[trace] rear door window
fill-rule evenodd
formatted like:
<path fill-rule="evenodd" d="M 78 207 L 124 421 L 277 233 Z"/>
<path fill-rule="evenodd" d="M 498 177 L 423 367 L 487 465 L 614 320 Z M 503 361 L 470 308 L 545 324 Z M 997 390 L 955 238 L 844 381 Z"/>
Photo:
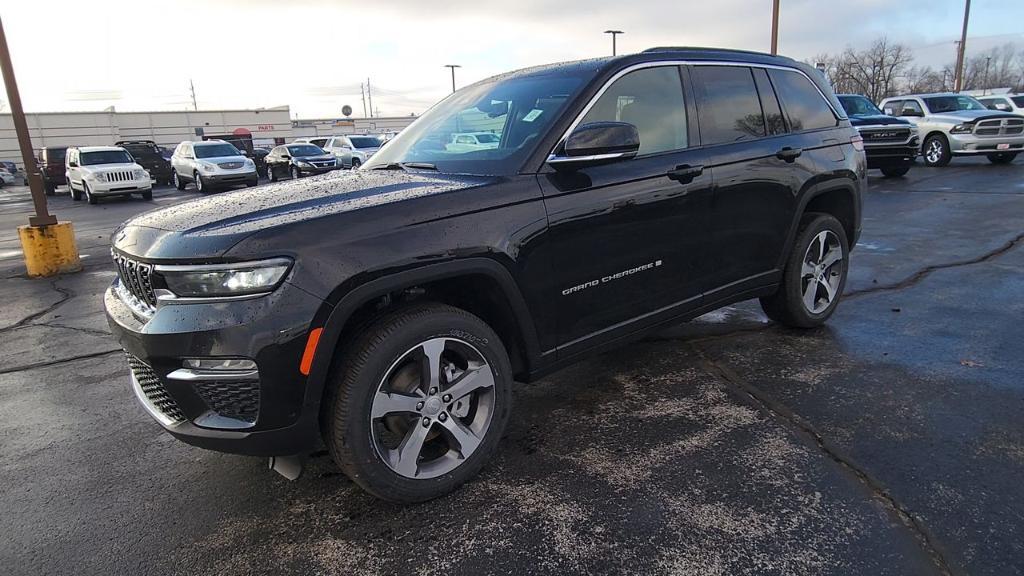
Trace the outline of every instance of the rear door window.
<path fill-rule="evenodd" d="M 640 139 L 639 155 L 653 154 L 688 148 L 686 111 L 679 69 L 675 66 L 659 66 L 634 71 L 626 74 L 609 86 L 583 118 L 579 125 L 605 121 L 630 123 L 636 126 Z"/>
<path fill-rule="evenodd" d="M 885 103 L 883 107 L 883 112 L 888 115 L 895 116 L 899 116 L 901 111 L 902 101 L 898 100 L 893 100 Z"/>
<path fill-rule="evenodd" d="M 786 126 L 782 112 L 776 95 L 771 84 L 766 70 L 762 69 L 754 69 L 753 72 L 763 111 L 768 135 L 774 135 L 786 133 Z"/>
<path fill-rule="evenodd" d="M 703 144 L 713 144 L 728 143 L 759 138 L 767 135 L 765 120 L 751 68 L 730 66 L 696 66 L 693 70 L 697 87 L 704 94 L 699 106 L 701 140 Z"/>
<path fill-rule="evenodd" d="M 794 131 L 811 130 L 836 127 L 838 120 L 819 90 L 803 75 L 794 71 L 771 69 L 769 74 L 788 116 L 790 128 Z"/>

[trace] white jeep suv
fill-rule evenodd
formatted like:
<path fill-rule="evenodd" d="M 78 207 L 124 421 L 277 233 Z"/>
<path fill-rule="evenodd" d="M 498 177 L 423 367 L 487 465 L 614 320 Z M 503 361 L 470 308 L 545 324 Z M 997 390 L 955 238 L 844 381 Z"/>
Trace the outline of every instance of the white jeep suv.
<path fill-rule="evenodd" d="M 89 204 L 96 204 L 100 197 L 139 194 L 146 200 L 152 200 L 152 180 L 150 175 L 124 148 L 112 146 L 92 146 L 88 147 L 68 148 L 65 158 L 65 174 L 72 199 L 77 201 L 85 197 Z"/>
<path fill-rule="evenodd" d="M 177 146 L 171 159 L 172 169 L 172 180 L 177 190 L 184 190 L 187 182 L 193 182 L 198 192 L 208 192 L 219 188 L 242 184 L 254 187 L 259 179 L 254 161 L 248 158 L 230 143 L 220 140 L 209 140 L 200 142 L 184 141 Z"/>

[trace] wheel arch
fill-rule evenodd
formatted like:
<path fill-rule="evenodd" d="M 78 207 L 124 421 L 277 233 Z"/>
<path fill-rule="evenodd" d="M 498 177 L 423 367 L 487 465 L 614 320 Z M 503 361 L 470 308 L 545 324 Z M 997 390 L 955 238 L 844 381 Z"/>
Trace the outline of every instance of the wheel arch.
<path fill-rule="evenodd" d="M 830 181 L 815 184 L 809 187 L 802 196 L 800 203 L 794 217 L 787 240 L 786 249 L 782 255 L 783 263 L 793 246 L 803 220 L 808 213 L 817 212 L 829 214 L 835 217 L 843 227 L 851 252 L 859 237 L 861 203 L 860 194 L 852 181 Z"/>
<path fill-rule="evenodd" d="M 497 332 L 508 352 L 515 376 L 526 375 L 541 355 L 534 325 L 525 301 L 512 274 L 500 263 L 487 257 L 472 257 L 463 259 L 418 267 L 371 279 L 352 287 L 340 287 L 329 300 L 337 300 L 333 308 L 326 307 L 311 324 L 322 329 L 307 382 L 306 403 L 320 403 L 325 396 L 327 380 L 338 351 L 359 331 L 383 313 L 409 301 L 432 300 L 456 306 L 476 315 Z"/>

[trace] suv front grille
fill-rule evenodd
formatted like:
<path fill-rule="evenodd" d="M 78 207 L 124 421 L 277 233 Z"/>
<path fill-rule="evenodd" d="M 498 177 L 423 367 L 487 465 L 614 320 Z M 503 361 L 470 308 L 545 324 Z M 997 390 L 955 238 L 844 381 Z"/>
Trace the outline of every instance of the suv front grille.
<path fill-rule="evenodd" d="M 236 169 L 240 168 L 245 164 L 242 162 L 225 162 L 223 163 L 219 163 L 218 166 L 223 169 Z"/>
<path fill-rule="evenodd" d="M 195 390 L 211 409 L 221 416 L 235 419 L 250 423 L 256 422 L 260 407 L 260 393 L 258 380 L 241 382 L 235 381 L 228 382 L 202 381 L 194 383 Z"/>
<path fill-rule="evenodd" d="M 106 182 L 130 182 L 134 181 L 134 173 L 131 171 L 114 171 L 110 172 L 105 172 L 104 177 Z"/>
<path fill-rule="evenodd" d="M 982 120 L 976 124 L 974 131 L 974 136 L 985 137 L 1011 136 L 1024 134 L 1024 119 L 1010 118 Z"/>
<path fill-rule="evenodd" d="M 135 356 L 125 351 L 127 359 L 130 368 L 143 393 L 155 409 L 174 423 L 185 422 L 185 417 L 176 402 L 168 393 L 164 385 L 152 368 Z"/>
<path fill-rule="evenodd" d="M 137 261 L 112 252 L 113 259 L 117 267 L 120 284 L 129 294 L 148 307 L 155 308 L 156 300 L 152 282 L 153 267 L 149 264 Z"/>

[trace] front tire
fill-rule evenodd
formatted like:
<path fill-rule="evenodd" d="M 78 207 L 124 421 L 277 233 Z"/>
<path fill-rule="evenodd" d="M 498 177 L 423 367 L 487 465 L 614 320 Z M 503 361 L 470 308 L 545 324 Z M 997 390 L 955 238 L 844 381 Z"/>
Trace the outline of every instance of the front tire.
<path fill-rule="evenodd" d="M 186 186 L 185 182 L 181 180 L 176 170 L 172 174 L 172 182 L 175 188 L 180 191 L 184 190 Z"/>
<path fill-rule="evenodd" d="M 987 154 L 987 157 L 990 162 L 997 165 L 1009 164 L 1015 159 L 1018 153 L 1016 152 L 1011 152 L 1007 153 L 997 153 Z"/>
<path fill-rule="evenodd" d="M 142 199 L 146 201 L 151 201 L 153 198 L 153 193 L 151 189 L 147 191 L 146 191 L 141 194 Z"/>
<path fill-rule="evenodd" d="M 271 182 L 277 182 L 278 179 L 273 168 L 274 167 L 268 166 L 267 171 L 268 180 Z"/>
<path fill-rule="evenodd" d="M 301 177 L 301 173 L 299 169 L 295 166 L 291 166 L 290 169 L 290 175 L 291 179 L 298 179 Z"/>
<path fill-rule="evenodd" d="M 905 164 L 900 164 L 884 166 L 880 170 L 886 178 L 890 178 L 901 177 L 907 174 L 911 167 L 911 163 L 903 163 Z"/>
<path fill-rule="evenodd" d="M 98 200 L 91 192 L 89 187 L 87 183 L 83 181 L 83 190 L 85 198 L 89 205 L 93 205 L 97 204 Z"/>
<path fill-rule="evenodd" d="M 204 181 L 201 175 L 196 171 L 193 176 L 195 185 L 197 191 L 201 193 L 205 193 L 209 191 L 208 186 Z"/>
<path fill-rule="evenodd" d="M 349 169 L 354 170 L 358 169 L 361 165 L 361 160 L 357 158 L 352 158 L 351 163 L 351 167 Z"/>
<path fill-rule="evenodd" d="M 70 180 L 68 180 L 68 186 L 70 195 L 73 201 L 80 201 L 82 197 L 81 192 L 76 190 Z"/>
<path fill-rule="evenodd" d="M 778 291 L 774 294 L 760 299 L 761 306 L 770 319 L 792 327 L 809 328 L 821 325 L 831 316 L 840 301 L 847 277 L 849 249 L 846 234 L 841 224 L 831 214 L 809 213 L 802 219 L 802 225 L 788 259 Z"/>
<path fill-rule="evenodd" d="M 449 493 L 477 474 L 496 449 L 508 420 L 511 408 L 511 368 L 505 348 L 495 332 L 479 318 L 460 309 L 440 304 L 422 304 L 398 310 L 379 318 L 339 355 L 330 376 L 331 395 L 325 420 L 327 441 L 336 463 L 356 484 L 381 499 L 404 503 L 422 502 Z"/>
<path fill-rule="evenodd" d="M 54 196 L 56 192 L 56 185 L 49 181 L 44 181 L 45 195 L 50 196 Z"/>
<path fill-rule="evenodd" d="M 927 137 L 924 144 L 922 156 L 925 164 L 930 167 L 942 167 L 948 165 L 951 160 L 952 156 L 948 142 L 945 136 L 938 134 Z"/>

